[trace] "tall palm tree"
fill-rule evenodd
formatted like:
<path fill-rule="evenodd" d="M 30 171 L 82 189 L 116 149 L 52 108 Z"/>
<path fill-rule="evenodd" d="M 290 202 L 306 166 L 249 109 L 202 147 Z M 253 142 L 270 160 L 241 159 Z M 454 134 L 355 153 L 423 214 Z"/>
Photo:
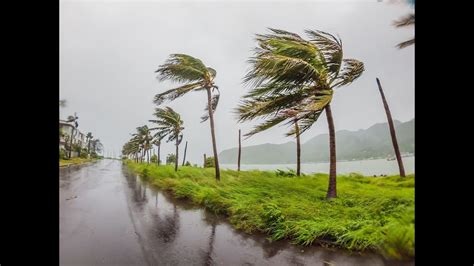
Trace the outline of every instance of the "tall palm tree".
<path fill-rule="evenodd" d="M 175 141 L 176 151 L 175 156 L 176 154 L 175 161 L 175 171 L 179 170 L 178 169 L 178 151 L 179 145 L 183 138 L 182 132 L 184 129 L 183 125 L 184 123 L 179 114 L 169 107 L 163 108 L 156 108 L 154 115 L 156 118 L 156 120 L 150 120 L 148 121 L 157 124 L 157 127 L 150 129 L 153 130 L 158 130 L 159 134 L 163 137 L 168 136 L 167 142 Z"/>
<path fill-rule="evenodd" d="M 220 173 L 215 133 L 214 117 L 213 115 L 216 109 L 220 95 L 218 87 L 215 85 L 214 80 L 216 76 L 216 70 L 205 66 L 201 60 L 185 54 L 172 54 L 167 61 L 156 70 L 161 81 L 168 80 L 184 83 L 184 85 L 164 92 L 156 95 L 154 102 L 159 105 L 165 101 L 171 101 L 182 96 L 191 91 L 207 91 L 207 105 L 205 109 L 208 113 L 201 117 L 203 122 L 209 119 L 210 123 L 212 141 L 215 164 L 215 176 L 217 180 L 220 180 Z"/>
<path fill-rule="evenodd" d="M 354 59 L 343 59 L 342 41 L 331 34 L 322 31 L 306 30 L 308 41 L 296 34 L 282 30 L 270 29 L 271 34 L 259 34 L 256 39 L 258 44 L 254 55 L 250 60 L 251 68 L 244 78 L 244 82 L 252 86 L 250 94 L 254 97 L 274 97 L 273 101 L 268 103 L 287 107 L 296 105 L 299 109 L 296 118 L 299 125 L 299 134 L 303 133 L 316 122 L 323 110 L 325 111 L 329 130 L 330 164 L 329 181 L 327 195 L 328 200 L 337 196 L 336 183 L 336 152 L 335 131 L 331 105 L 334 89 L 351 83 L 363 73 L 364 69 L 363 63 Z M 296 119 L 292 117 L 278 117 L 267 120 L 269 124 Z M 296 129 L 291 133 L 296 135 Z"/>

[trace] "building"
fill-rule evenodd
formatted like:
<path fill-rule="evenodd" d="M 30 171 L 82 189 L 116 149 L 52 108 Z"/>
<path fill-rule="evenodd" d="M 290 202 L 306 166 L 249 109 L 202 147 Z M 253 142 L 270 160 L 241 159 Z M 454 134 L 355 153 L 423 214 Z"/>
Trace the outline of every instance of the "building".
<path fill-rule="evenodd" d="M 63 120 L 60 119 L 59 122 L 60 129 L 62 133 L 62 136 L 60 136 L 59 141 L 59 148 L 62 149 L 66 150 L 66 147 L 69 147 L 70 141 L 70 137 L 73 133 L 73 137 L 72 144 L 75 145 L 80 145 L 82 149 L 83 148 L 87 148 L 87 142 L 86 135 L 76 129 L 75 125 L 73 123 Z M 77 157 L 77 153 L 72 151 L 71 156 L 73 157 Z"/>

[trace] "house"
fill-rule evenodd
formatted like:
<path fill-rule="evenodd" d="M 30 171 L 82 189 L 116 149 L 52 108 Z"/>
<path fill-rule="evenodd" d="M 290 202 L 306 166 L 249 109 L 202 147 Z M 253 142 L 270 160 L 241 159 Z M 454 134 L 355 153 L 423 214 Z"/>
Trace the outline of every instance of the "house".
<path fill-rule="evenodd" d="M 59 148 L 61 149 L 65 149 L 66 151 L 66 147 L 69 147 L 70 141 L 70 136 L 73 135 L 72 144 L 75 145 L 80 145 L 82 149 L 83 148 L 87 148 L 87 142 L 86 135 L 76 129 L 75 125 L 73 123 L 63 120 L 59 119 L 59 126 L 62 133 L 62 136 L 60 136 L 59 141 Z M 77 153 L 72 151 L 71 156 L 73 157 L 77 157 Z"/>

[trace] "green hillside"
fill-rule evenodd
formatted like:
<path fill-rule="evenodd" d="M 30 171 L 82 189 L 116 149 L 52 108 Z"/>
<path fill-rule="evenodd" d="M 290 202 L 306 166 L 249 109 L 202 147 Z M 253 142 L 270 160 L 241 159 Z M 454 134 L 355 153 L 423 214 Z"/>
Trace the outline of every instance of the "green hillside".
<path fill-rule="evenodd" d="M 394 155 L 388 125 L 387 123 L 378 123 L 367 129 L 355 131 L 342 130 L 336 132 L 336 140 L 337 156 L 338 160 L 357 160 L 373 158 L 386 158 Z M 242 164 L 283 164 L 296 163 L 296 153 L 295 142 L 291 141 L 283 144 L 264 144 L 245 147 L 242 148 Z M 327 162 L 329 159 L 328 134 L 322 134 L 314 137 L 308 141 L 302 144 L 302 154 L 301 159 L 303 163 L 316 162 Z M 404 122 L 394 121 L 399 145 L 402 153 L 414 153 L 414 119 Z M 237 159 L 237 147 L 220 152 L 219 158 L 222 163 L 236 163 Z"/>

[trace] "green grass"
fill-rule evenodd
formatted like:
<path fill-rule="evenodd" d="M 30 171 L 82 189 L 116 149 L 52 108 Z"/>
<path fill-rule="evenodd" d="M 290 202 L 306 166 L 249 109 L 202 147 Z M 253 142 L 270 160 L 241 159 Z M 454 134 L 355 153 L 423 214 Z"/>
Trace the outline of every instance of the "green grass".
<path fill-rule="evenodd" d="M 59 165 L 60 167 L 64 166 L 73 165 L 83 164 L 89 162 L 95 161 L 97 159 L 88 159 L 84 158 L 74 157 L 75 158 L 67 159 L 60 159 L 59 161 Z"/>
<path fill-rule="evenodd" d="M 402 179 L 398 176 L 378 177 L 366 177 L 356 174 L 338 176 L 337 180 L 338 198 L 331 200 L 325 199 L 328 182 L 328 174 L 315 174 L 298 177 L 288 177 L 281 173 L 266 171 L 245 171 L 221 170 L 221 182 L 215 181 L 213 168 L 182 167 L 175 173 L 173 166 L 161 166 L 142 164 L 126 161 L 129 168 L 157 187 L 170 191 L 178 198 L 186 198 L 215 212 L 226 215 L 234 227 L 249 233 L 257 231 L 267 233 L 272 240 L 289 239 L 294 243 L 304 245 L 318 244 L 335 246 L 356 251 L 375 251 L 391 258 L 410 259 L 414 257 L 414 174 Z"/>

